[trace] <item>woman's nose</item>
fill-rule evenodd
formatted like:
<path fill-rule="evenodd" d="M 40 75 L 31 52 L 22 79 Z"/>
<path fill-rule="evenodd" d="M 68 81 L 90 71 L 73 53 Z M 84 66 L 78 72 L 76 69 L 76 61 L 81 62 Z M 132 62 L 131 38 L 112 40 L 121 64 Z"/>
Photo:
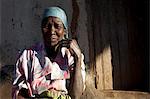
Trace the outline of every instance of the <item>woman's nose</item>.
<path fill-rule="evenodd" d="M 52 24 L 51 29 L 51 34 L 57 34 L 55 32 L 55 28 Z"/>

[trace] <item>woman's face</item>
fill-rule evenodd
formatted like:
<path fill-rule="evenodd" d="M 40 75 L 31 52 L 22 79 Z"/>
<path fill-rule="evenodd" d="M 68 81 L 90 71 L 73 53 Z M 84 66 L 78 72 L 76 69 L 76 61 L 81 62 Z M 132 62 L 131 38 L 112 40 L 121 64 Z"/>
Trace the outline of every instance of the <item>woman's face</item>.
<path fill-rule="evenodd" d="M 42 23 L 42 30 L 45 44 L 47 45 L 45 46 L 53 46 L 57 45 L 59 41 L 61 41 L 64 37 L 65 31 L 64 26 L 61 20 L 62 19 L 60 19 L 56 17 L 49 17 L 45 19 L 44 19 Z"/>

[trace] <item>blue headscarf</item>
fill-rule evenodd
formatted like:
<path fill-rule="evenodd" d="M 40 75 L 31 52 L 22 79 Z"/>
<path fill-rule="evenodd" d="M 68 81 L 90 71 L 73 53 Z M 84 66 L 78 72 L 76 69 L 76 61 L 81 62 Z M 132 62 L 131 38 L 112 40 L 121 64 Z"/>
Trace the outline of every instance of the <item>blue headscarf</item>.
<path fill-rule="evenodd" d="M 63 23 L 67 33 L 66 34 L 66 38 L 68 38 L 68 26 L 66 13 L 64 12 L 65 11 L 58 7 L 49 7 L 47 8 L 46 8 L 44 12 L 43 17 L 44 18 L 51 16 L 57 17 L 60 18 Z"/>

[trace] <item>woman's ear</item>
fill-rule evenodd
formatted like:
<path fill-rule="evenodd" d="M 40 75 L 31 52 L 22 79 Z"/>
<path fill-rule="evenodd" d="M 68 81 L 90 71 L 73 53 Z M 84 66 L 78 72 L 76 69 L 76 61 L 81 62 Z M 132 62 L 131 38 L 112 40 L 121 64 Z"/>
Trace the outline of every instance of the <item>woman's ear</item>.
<path fill-rule="evenodd" d="M 67 29 L 64 29 L 64 38 L 67 39 L 68 37 L 68 33 Z"/>

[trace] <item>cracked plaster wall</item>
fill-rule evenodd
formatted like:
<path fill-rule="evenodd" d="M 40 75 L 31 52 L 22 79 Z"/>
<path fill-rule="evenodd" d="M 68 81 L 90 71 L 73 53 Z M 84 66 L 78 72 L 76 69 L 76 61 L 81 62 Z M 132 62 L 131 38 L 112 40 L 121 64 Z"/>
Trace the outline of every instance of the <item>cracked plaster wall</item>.
<path fill-rule="evenodd" d="M 42 17 L 42 13 L 44 9 L 45 8 L 49 6 L 59 6 L 63 8 L 66 12 L 68 16 L 68 19 L 69 27 L 71 27 L 72 15 L 77 11 L 72 11 L 74 10 L 72 6 L 73 2 L 70 0 L 2 0 L 1 3 L 1 16 L 0 14 L 1 20 L 1 34 L 0 53 L 1 51 L 0 58 L 1 58 L 0 63 L 1 66 L 8 65 L 14 65 L 16 61 L 18 53 L 21 50 L 28 48 L 38 42 L 42 41 L 41 29 L 40 28 Z M 78 41 L 82 50 L 85 55 L 85 59 L 86 63 L 89 61 L 88 46 L 88 42 L 86 22 L 86 16 L 85 5 L 84 0 L 76 0 L 77 5 L 79 8 L 79 16 L 77 20 L 78 22 L 77 21 L 76 35 L 78 39 Z"/>

